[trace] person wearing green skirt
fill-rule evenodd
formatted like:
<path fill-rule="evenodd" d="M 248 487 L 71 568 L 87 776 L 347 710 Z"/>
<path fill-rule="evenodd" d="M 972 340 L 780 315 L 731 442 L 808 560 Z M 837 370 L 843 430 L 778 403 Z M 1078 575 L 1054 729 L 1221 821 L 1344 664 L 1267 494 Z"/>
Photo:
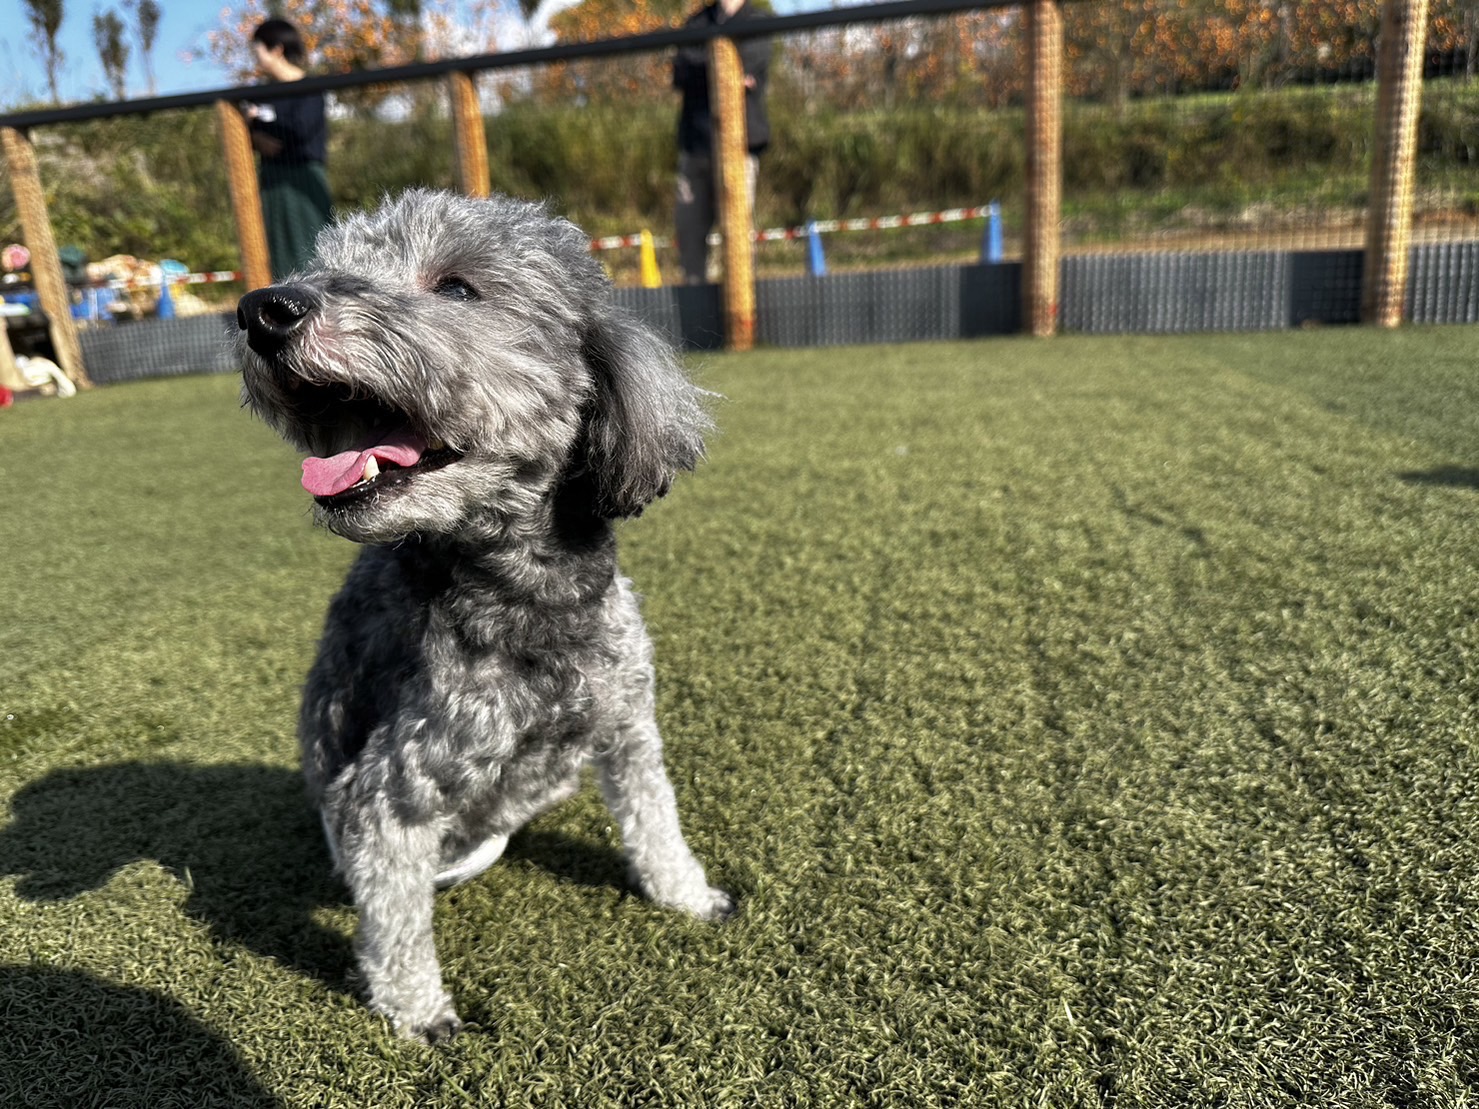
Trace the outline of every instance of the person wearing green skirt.
<path fill-rule="evenodd" d="M 245 107 L 254 147 L 259 153 L 259 188 L 273 279 L 277 282 L 309 262 L 318 233 L 330 219 L 331 203 L 325 167 L 327 122 L 322 94 L 273 100 Z M 260 73 L 273 82 L 300 81 L 305 75 L 306 50 L 298 30 L 286 20 L 268 19 L 253 32 L 252 44 Z"/>

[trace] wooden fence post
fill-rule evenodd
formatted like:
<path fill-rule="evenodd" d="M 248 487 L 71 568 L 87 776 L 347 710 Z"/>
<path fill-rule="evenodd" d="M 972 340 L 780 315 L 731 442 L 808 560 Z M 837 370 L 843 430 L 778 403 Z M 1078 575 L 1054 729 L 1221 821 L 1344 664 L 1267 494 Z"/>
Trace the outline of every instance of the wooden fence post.
<path fill-rule="evenodd" d="M 1402 322 L 1407 290 L 1417 146 L 1428 0 L 1385 0 L 1378 43 L 1377 71 L 1378 91 L 1362 290 L 1362 321 L 1391 328 Z"/>
<path fill-rule="evenodd" d="M 717 125 L 714 150 L 723 264 L 723 303 L 726 348 L 735 352 L 753 349 L 755 338 L 755 294 L 753 252 L 753 202 L 749 185 L 743 65 L 733 40 L 718 38 L 710 41 L 709 52 L 710 105 Z"/>
<path fill-rule="evenodd" d="M 448 75 L 449 92 L 452 106 L 458 182 L 460 190 L 466 195 L 474 197 L 487 197 L 490 193 L 489 168 L 484 122 L 478 97 L 475 78 L 467 73 L 455 72 Z"/>
<path fill-rule="evenodd" d="M 215 105 L 230 192 L 245 285 L 249 291 L 272 284 L 271 268 L 248 124 L 238 108 L 228 101 L 217 101 Z"/>
<path fill-rule="evenodd" d="M 81 389 L 91 388 L 71 311 L 71 304 L 50 221 L 33 146 L 27 134 L 14 128 L 0 128 L 0 140 L 8 168 L 22 232 L 29 254 L 33 284 L 42 308 L 48 318 L 50 336 L 61 370 Z"/>
<path fill-rule="evenodd" d="M 1034 337 L 1055 335 L 1058 323 L 1062 142 L 1061 110 L 1064 45 L 1063 18 L 1059 0 L 1029 0 L 1025 7 L 1028 42 L 1028 92 L 1026 122 L 1027 164 L 1027 188 L 1023 275 L 1023 315 L 1026 328 Z"/>

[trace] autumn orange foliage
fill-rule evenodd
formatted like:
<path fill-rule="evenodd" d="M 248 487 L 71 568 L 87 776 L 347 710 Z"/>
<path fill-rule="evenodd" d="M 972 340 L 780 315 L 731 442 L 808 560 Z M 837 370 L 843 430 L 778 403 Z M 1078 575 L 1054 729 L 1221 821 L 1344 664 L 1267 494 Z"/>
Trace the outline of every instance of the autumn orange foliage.
<path fill-rule="evenodd" d="M 491 52 L 499 48 L 492 30 L 501 5 L 495 0 L 452 5 L 448 0 L 421 3 L 419 17 L 398 16 L 384 0 L 272 0 L 249 0 L 220 10 L 220 26 L 206 35 L 211 56 L 243 83 L 257 78 L 249 45 L 252 30 L 271 14 L 290 20 L 302 33 L 313 71 L 330 72 L 385 67 L 461 54 Z"/>
<path fill-rule="evenodd" d="M 1270 87 L 1291 81 L 1370 73 L 1382 0 L 1065 0 L 1064 5 L 1067 92 L 1075 96 L 1115 102 L 1134 96 L 1234 87 Z M 1023 86 L 1020 8 L 994 8 L 937 18 L 916 18 L 824 30 L 788 37 L 779 44 L 774 87 L 806 110 L 824 104 L 842 109 L 894 103 L 955 101 L 995 105 L 1020 99 Z M 444 55 L 452 44 L 467 54 L 469 39 L 458 25 L 472 13 L 489 29 L 500 7 L 513 8 L 512 0 L 477 3 L 426 0 L 419 20 L 396 19 L 387 0 L 281 0 L 272 5 L 300 26 L 319 68 L 328 71 L 391 65 Z M 509 83 L 510 94 L 566 103 L 631 103 L 669 98 L 670 52 L 540 67 L 527 83 Z M 633 35 L 681 24 L 701 0 L 584 0 L 549 22 L 556 42 L 573 43 Z M 1460 59 L 1471 77 L 1479 50 L 1479 5 L 1471 0 L 1430 0 L 1428 53 Z M 250 0 L 221 12 L 221 29 L 210 34 L 212 52 L 245 78 L 252 75 L 245 43 L 254 25 L 266 15 L 267 0 Z M 497 49 L 490 30 L 474 36 L 480 52 Z"/>
<path fill-rule="evenodd" d="M 558 101 L 608 102 L 637 101 L 670 98 L 672 60 L 669 52 L 627 55 L 607 61 L 556 64 L 542 69 L 534 78 L 534 93 L 539 98 Z M 587 0 L 552 17 L 549 27 L 559 43 L 575 43 L 640 34 L 680 25 L 700 5 L 694 0 Z"/>
<path fill-rule="evenodd" d="M 1137 96 L 1240 87 L 1273 87 L 1290 82 L 1370 75 L 1382 0 L 1067 0 L 1062 5 L 1065 28 L 1065 79 L 1071 96 L 1114 102 Z M 992 105 L 1018 101 L 1025 87 L 1020 8 L 996 8 L 936 19 L 912 19 L 798 36 L 785 42 L 786 65 L 806 99 L 854 108 L 897 101 L 966 101 Z M 1431 0 L 1428 43 L 1429 57 L 1461 57 L 1465 72 L 1472 77 L 1479 40 L 1479 7 L 1470 0 Z"/>

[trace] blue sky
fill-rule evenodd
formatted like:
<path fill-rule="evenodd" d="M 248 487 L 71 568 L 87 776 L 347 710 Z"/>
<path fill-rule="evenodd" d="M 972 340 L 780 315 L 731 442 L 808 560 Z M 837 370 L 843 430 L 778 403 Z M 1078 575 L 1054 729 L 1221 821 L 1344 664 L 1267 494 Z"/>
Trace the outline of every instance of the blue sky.
<path fill-rule="evenodd" d="M 163 13 L 153 53 L 154 66 L 160 94 L 210 89 L 229 83 L 225 74 L 206 57 L 205 33 L 219 25 L 219 5 L 211 3 L 158 0 Z M 65 101 L 89 99 L 105 91 L 106 84 L 92 39 L 93 13 L 113 9 L 128 23 L 129 17 L 120 4 L 99 0 L 66 0 L 60 40 L 65 57 L 59 83 Z M 22 0 L 0 0 L 0 103 L 11 104 L 48 98 L 44 69 L 30 38 L 30 26 Z M 132 97 L 146 95 L 146 81 L 136 56 L 130 63 L 129 86 Z M 182 56 L 195 52 L 201 57 L 187 64 Z"/>
<path fill-rule="evenodd" d="M 157 0 L 163 14 L 152 56 L 160 95 L 218 88 L 232 84 L 230 76 L 212 61 L 206 48 L 206 33 L 220 26 L 221 3 L 197 0 Z M 66 0 L 60 42 L 65 57 L 58 84 L 64 101 L 88 100 L 105 93 L 106 84 L 92 39 L 92 20 L 95 13 L 113 9 L 128 23 L 130 17 L 117 0 Z M 31 38 L 23 0 L 0 0 L 0 107 L 45 100 L 49 97 L 44 70 Z M 132 43 L 129 79 L 129 96 L 146 96 L 147 87 L 136 44 Z M 829 6 L 830 0 L 774 0 L 774 8 L 781 14 Z"/>

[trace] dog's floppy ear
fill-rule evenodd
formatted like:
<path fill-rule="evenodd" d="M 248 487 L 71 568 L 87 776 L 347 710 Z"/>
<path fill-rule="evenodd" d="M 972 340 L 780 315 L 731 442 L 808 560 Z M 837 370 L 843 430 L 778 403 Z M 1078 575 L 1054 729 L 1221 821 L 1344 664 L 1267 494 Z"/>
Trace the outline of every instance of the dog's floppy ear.
<path fill-rule="evenodd" d="M 611 518 L 637 515 L 652 501 L 665 494 L 679 470 L 692 470 L 703 455 L 703 434 L 712 426 L 701 402 L 707 394 L 688 380 L 669 344 L 646 326 L 618 311 L 610 308 L 586 330 L 582 352 L 596 384 L 588 407 L 584 434 L 585 470 L 595 489 L 599 514 Z"/>

